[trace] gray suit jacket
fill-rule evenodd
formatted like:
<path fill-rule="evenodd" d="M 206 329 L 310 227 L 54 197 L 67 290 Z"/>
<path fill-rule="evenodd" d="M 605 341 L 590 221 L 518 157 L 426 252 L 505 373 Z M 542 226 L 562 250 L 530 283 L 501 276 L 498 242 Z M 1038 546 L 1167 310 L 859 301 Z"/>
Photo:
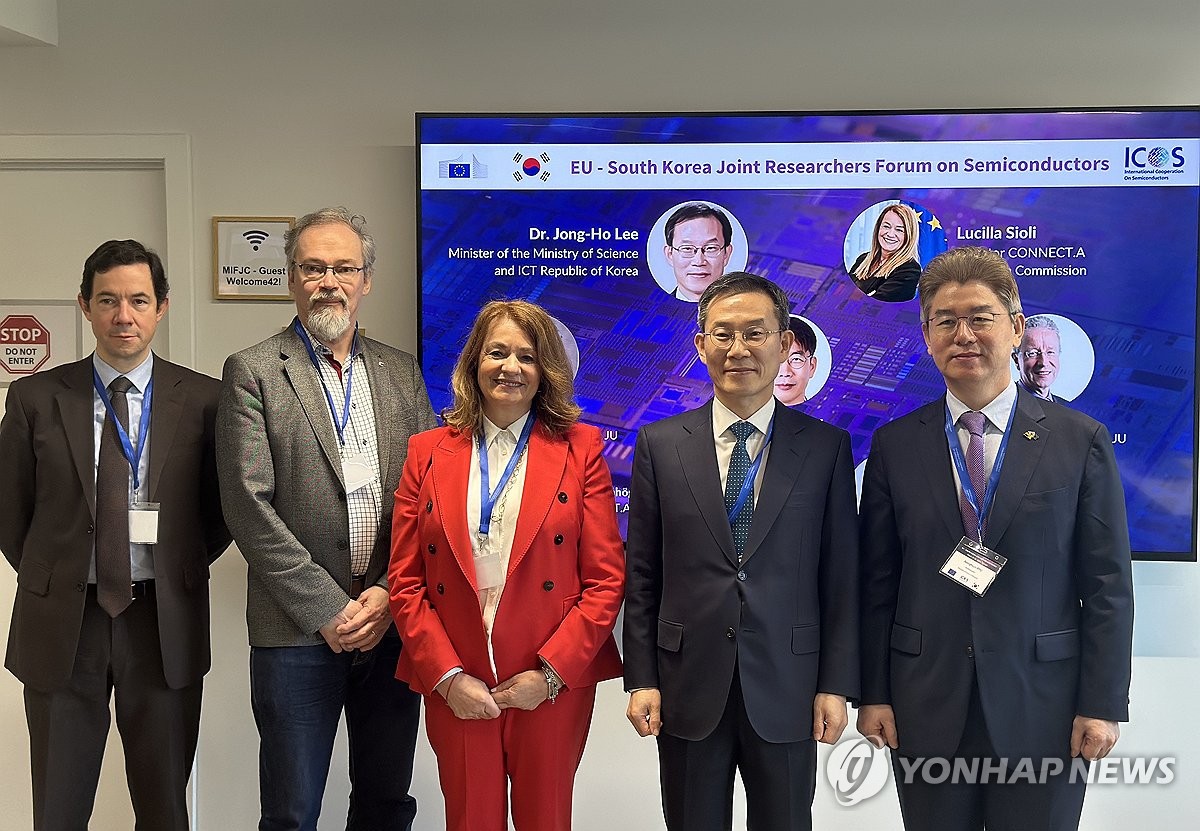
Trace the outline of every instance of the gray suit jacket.
<path fill-rule="evenodd" d="M 0 548 L 17 573 L 17 588 L 5 666 L 27 685 L 40 690 L 56 690 L 68 681 L 76 661 L 94 541 L 95 487 L 92 356 L 15 381 L 9 388 L 5 415 L 0 430 Z M 208 583 L 209 565 L 228 545 L 230 537 L 221 516 L 215 467 L 213 430 L 219 382 L 155 356 L 153 371 L 154 388 L 149 433 L 149 499 L 161 504 L 159 540 L 153 547 L 158 627 L 164 673 L 169 687 L 181 688 L 198 682 L 210 667 Z"/>
<path fill-rule="evenodd" d="M 217 454 L 223 506 L 232 534 L 249 566 L 247 616 L 250 645 L 264 647 L 305 645 L 323 642 L 318 630 L 342 610 L 350 598 L 349 518 L 337 440 L 320 380 L 301 339 L 290 329 L 229 357 L 225 363 L 217 426 Z M 437 424 L 414 356 L 367 338 L 360 339 L 373 400 L 383 499 L 376 541 L 366 575 L 367 583 L 386 587 L 394 493 L 407 453 L 408 438 Z"/>

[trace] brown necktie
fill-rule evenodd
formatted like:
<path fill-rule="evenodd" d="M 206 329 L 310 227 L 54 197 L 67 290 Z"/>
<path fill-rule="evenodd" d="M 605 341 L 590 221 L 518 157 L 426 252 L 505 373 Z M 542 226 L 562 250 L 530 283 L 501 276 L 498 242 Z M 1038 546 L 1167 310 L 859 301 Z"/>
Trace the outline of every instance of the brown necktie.
<path fill-rule="evenodd" d="M 125 456 L 112 418 L 105 418 L 102 430 L 96 480 L 96 534 L 95 545 L 98 603 L 114 619 L 132 603 L 130 546 L 128 518 L 130 465 Z M 127 393 L 133 384 L 123 376 L 118 376 L 109 386 L 112 408 L 128 435 L 129 420 Z"/>

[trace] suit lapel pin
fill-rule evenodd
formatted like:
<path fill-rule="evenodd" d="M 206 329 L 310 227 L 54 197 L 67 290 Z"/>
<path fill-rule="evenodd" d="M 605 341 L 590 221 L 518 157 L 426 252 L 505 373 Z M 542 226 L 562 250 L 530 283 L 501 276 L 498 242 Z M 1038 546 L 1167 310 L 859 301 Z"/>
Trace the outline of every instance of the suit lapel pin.
<path fill-rule="evenodd" d="M 1039 439 L 1039 435 L 1033 431 L 1028 431 L 1023 434 L 1027 440 L 1035 441 Z"/>

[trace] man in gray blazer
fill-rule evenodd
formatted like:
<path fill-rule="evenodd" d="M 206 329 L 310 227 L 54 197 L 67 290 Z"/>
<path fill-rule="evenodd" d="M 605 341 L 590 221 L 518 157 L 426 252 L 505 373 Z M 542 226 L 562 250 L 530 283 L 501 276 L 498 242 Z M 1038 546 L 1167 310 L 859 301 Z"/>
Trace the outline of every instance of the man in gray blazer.
<path fill-rule="evenodd" d="M 260 829 L 315 829 L 339 721 L 344 710 L 349 733 L 351 786 L 347 829 L 408 829 L 416 813 L 415 800 L 408 794 L 419 715 L 419 697 L 394 676 L 401 645 L 389 615 L 386 579 L 394 493 L 412 435 L 437 425 L 414 357 L 357 333 L 358 304 L 371 290 L 376 248 L 361 219 L 338 207 L 303 216 L 287 236 L 285 249 L 297 316 L 285 331 L 227 358 L 217 424 L 218 466 L 228 524 L 248 565 L 247 621 L 251 648 L 252 705 L 260 736 Z"/>

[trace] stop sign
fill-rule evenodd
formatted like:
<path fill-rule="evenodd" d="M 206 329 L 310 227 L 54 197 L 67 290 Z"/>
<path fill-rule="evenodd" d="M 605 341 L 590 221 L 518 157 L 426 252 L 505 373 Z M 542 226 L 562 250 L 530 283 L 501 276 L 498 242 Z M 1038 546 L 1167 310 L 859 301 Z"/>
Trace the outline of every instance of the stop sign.
<path fill-rule="evenodd" d="M 50 333 L 33 315 L 9 315 L 0 322 L 0 364 L 7 373 L 15 375 L 32 374 L 48 361 L 50 354 Z"/>

